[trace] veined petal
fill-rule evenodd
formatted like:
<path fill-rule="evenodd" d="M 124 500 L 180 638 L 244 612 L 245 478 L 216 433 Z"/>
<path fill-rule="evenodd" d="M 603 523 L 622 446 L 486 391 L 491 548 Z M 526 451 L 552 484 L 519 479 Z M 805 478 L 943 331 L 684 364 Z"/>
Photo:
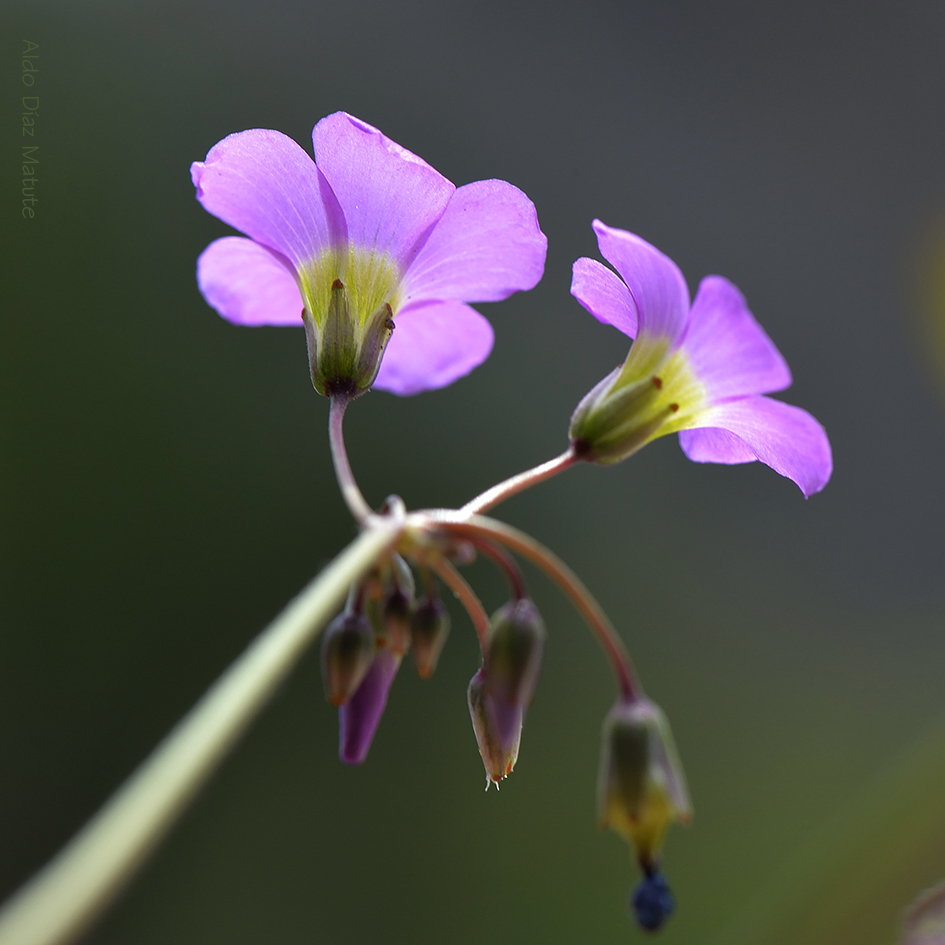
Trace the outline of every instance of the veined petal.
<path fill-rule="evenodd" d="M 343 112 L 338 112 L 319 121 L 312 132 L 316 163 L 330 185 L 344 213 L 350 243 L 360 250 L 390 255 L 406 271 L 444 212 L 455 189 L 454 185 L 421 159 L 389 139 L 374 127 Z"/>
<path fill-rule="evenodd" d="M 691 366 L 705 387 L 710 400 L 714 401 L 741 395 L 770 393 L 790 387 L 792 379 L 787 363 L 751 313 L 741 292 L 729 281 L 719 276 L 709 276 L 702 280 L 694 302 L 682 342 Z"/>
<path fill-rule="evenodd" d="M 241 325 L 284 325 L 301 326 L 302 300 L 288 261 L 277 253 L 254 241 L 243 237 L 225 237 L 212 242 L 199 257 L 197 265 L 197 279 L 200 290 L 208 304 L 227 320 Z"/>
<path fill-rule="evenodd" d="M 255 240 L 285 255 L 297 267 L 323 250 L 344 241 L 345 225 L 338 203 L 325 179 L 307 153 L 291 138 L 274 130 L 253 129 L 228 136 L 213 147 L 204 162 L 195 162 L 191 167 L 192 179 L 197 189 L 197 198 L 208 211 Z"/>
<path fill-rule="evenodd" d="M 491 351 L 494 337 L 491 325 L 482 315 L 463 303 L 452 301 L 413 303 L 395 316 L 395 326 L 373 387 L 401 395 L 409 395 L 446 386 L 469 372 L 484 361 Z"/>
<path fill-rule="evenodd" d="M 763 396 L 750 396 L 710 406 L 695 418 L 694 428 L 680 432 L 680 445 L 689 458 L 698 462 L 739 463 L 755 458 L 796 483 L 806 497 L 823 489 L 832 474 L 832 457 L 830 445 L 823 427 L 807 412 L 797 407 Z M 734 443 L 732 437 L 736 437 L 743 446 Z"/>
<path fill-rule="evenodd" d="M 638 321 L 636 305 L 628 288 L 615 273 L 596 260 L 584 257 L 577 259 L 573 265 L 571 293 L 587 311 L 602 323 L 611 325 L 632 339 L 637 335 Z"/>
<path fill-rule="evenodd" d="M 711 462 L 723 464 L 738 464 L 757 461 L 758 458 L 745 442 L 735 434 L 720 428 L 683 429 L 679 433 L 681 447 L 688 458 L 696 462 Z"/>
<path fill-rule="evenodd" d="M 521 190 L 504 181 L 486 180 L 465 185 L 454 192 L 444 213 L 413 262 L 406 278 L 408 300 L 449 299 L 472 302 L 499 301 L 516 292 L 533 288 L 543 275 L 548 240 L 540 230 L 534 205 Z"/>
<path fill-rule="evenodd" d="M 635 234 L 606 226 L 598 219 L 593 224 L 601 253 L 615 268 L 626 284 L 636 305 L 639 335 L 658 336 L 673 344 L 684 329 L 689 310 L 689 291 L 682 273 L 672 260 Z"/>

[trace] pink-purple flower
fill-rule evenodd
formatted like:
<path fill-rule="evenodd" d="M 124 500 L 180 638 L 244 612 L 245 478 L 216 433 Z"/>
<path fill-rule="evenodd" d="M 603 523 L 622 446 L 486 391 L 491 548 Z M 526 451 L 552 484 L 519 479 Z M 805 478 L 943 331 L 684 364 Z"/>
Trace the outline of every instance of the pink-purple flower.
<path fill-rule="evenodd" d="M 763 395 L 789 388 L 792 378 L 786 362 L 750 312 L 738 288 L 719 275 L 703 278 L 691 308 L 687 284 L 677 265 L 637 235 L 593 221 L 601 254 L 616 268 L 619 276 L 594 259 L 582 258 L 574 263 L 571 293 L 597 320 L 613 326 L 635 341 L 625 362 L 593 389 L 574 412 L 570 433 L 575 450 L 584 458 L 603 464 L 619 461 L 657 437 L 679 431 L 682 450 L 692 461 L 734 464 L 759 460 L 795 482 L 806 497 L 823 489 L 833 470 L 830 445 L 823 427 L 806 411 Z"/>
<path fill-rule="evenodd" d="M 245 325 L 305 325 L 315 386 L 323 393 L 357 394 L 373 385 L 403 396 L 448 385 L 486 360 L 494 337 L 488 321 L 465 303 L 496 301 L 537 284 L 543 272 L 546 244 L 532 202 L 516 187 L 499 180 L 478 181 L 458 188 L 422 160 L 365 123 L 340 111 L 321 120 L 313 130 L 315 162 L 291 139 L 277 131 L 256 129 L 227 136 L 190 169 L 200 202 L 210 212 L 249 237 L 227 236 L 210 244 L 198 261 L 198 284 L 207 302 L 229 321 Z"/>

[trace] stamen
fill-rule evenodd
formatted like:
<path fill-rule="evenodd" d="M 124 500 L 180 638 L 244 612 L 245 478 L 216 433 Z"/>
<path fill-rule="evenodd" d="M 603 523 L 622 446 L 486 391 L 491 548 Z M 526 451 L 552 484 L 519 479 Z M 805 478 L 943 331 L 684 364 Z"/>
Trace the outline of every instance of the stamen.
<path fill-rule="evenodd" d="M 679 409 L 679 404 L 677 403 L 671 403 L 669 406 L 670 410 L 674 413 L 678 411 Z"/>
<path fill-rule="evenodd" d="M 335 291 L 344 289 L 344 285 L 341 280 L 336 278 L 332 284 L 332 290 L 336 290 Z"/>
<path fill-rule="evenodd" d="M 661 378 L 657 376 L 653 376 L 651 379 L 653 384 L 657 389 L 661 389 L 663 385 L 663 382 Z"/>

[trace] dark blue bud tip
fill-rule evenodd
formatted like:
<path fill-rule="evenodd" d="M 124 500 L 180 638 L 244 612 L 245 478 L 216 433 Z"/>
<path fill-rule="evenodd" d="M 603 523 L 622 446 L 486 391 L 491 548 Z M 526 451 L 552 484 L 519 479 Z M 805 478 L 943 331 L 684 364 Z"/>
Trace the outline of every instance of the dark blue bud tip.
<path fill-rule="evenodd" d="M 675 908 L 675 902 L 665 877 L 657 868 L 650 868 L 632 894 L 632 907 L 638 923 L 642 928 L 651 931 L 658 931 L 672 914 Z"/>

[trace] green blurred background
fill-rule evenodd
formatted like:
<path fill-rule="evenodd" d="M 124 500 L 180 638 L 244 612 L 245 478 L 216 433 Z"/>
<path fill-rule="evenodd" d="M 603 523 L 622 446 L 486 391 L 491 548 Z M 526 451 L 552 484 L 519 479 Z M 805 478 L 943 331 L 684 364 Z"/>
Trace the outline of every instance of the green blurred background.
<path fill-rule="evenodd" d="M 561 451 L 572 406 L 626 351 L 621 335 L 594 322 L 567 293 L 573 259 L 596 254 L 591 218 L 640 233 L 678 261 L 694 289 L 703 274 L 722 273 L 738 284 L 795 372 L 787 399 L 814 412 L 832 436 L 837 473 L 825 492 L 805 502 L 793 485 L 759 464 L 731 468 L 690 464 L 670 436 L 616 469 L 579 469 L 508 503 L 500 515 L 557 549 L 597 593 L 626 638 L 649 692 L 669 712 L 691 783 L 697 819 L 670 836 L 666 865 L 680 904 L 663 943 L 890 943 L 906 902 L 945 873 L 944 403 L 939 354 L 945 347 L 945 10 L 940 2 L 556 2 L 328 0 L 198 3 L 6 3 L 3 15 L 3 298 L 0 328 L 0 894 L 11 892 L 73 833 L 269 619 L 355 533 L 334 484 L 324 430 L 328 405 L 310 389 L 301 329 L 237 329 L 218 318 L 197 294 L 193 266 L 202 247 L 228 229 L 196 204 L 187 167 L 230 131 L 276 127 L 309 148 L 314 121 L 340 108 L 373 123 L 459 184 L 493 176 L 514 182 L 534 200 L 550 245 L 545 279 L 534 292 L 484 307 L 498 338 L 490 361 L 450 389 L 405 400 L 373 393 L 349 411 L 349 450 L 369 501 L 397 491 L 411 506 L 456 505 L 497 480 Z M 600 720 L 613 698 L 609 671 L 584 628 L 553 586 L 529 572 L 551 639 L 515 776 L 488 796 L 465 705 L 465 684 L 479 661 L 473 632 L 459 612 L 437 676 L 425 683 L 402 671 L 367 764 L 352 770 L 336 760 L 336 715 L 323 701 L 314 653 L 304 662 L 121 903 L 88 938 L 105 943 L 553 943 L 642 941 L 625 908 L 636 874 L 620 841 L 595 829 L 594 793 Z M 39 43 L 39 210 L 34 221 L 19 218 L 21 40 Z M 480 564 L 469 572 L 490 608 L 503 602 L 502 582 Z"/>

